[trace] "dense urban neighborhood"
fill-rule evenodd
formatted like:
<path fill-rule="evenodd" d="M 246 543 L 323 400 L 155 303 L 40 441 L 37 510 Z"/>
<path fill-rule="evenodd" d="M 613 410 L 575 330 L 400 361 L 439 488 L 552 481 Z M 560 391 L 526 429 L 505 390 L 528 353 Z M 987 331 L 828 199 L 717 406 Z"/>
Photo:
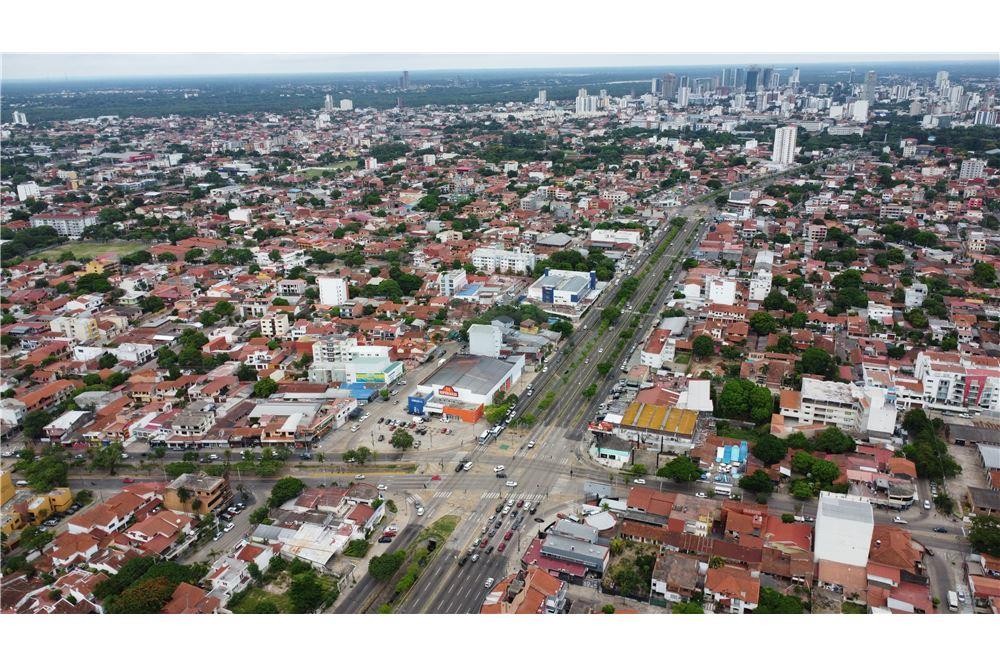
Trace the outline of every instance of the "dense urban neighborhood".
<path fill-rule="evenodd" d="M 761 64 L 576 79 L 557 72 L 470 80 L 405 71 L 375 82 L 261 84 L 228 106 L 218 83 L 12 92 L 2 108 L 0 396 L 2 565 L 0 612 L 23 614 L 419 614 L 1000 614 L 1000 83 L 995 68 L 796 67 Z"/>

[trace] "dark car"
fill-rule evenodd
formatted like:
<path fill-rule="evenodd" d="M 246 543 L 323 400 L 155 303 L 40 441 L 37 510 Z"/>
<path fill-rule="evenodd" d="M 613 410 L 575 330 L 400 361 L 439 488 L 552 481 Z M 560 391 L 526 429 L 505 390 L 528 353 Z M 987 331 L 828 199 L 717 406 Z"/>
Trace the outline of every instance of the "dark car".
<path fill-rule="evenodd" d="M 506 473 L 501 471 L 501 472 L 496 473 L 496 478 L 500 479 L 504 479 L 508 477 Z"/>
<path fill-rule="evenodd" d="M 516 506 L 518 508 L 520 508 L 524 506 L 524 501 L 525 500 L 521 499 L 517 501 Z"/>
<path fill-rule="evenodd" d="M 942 527 L 938 526 L 940 527 L 935 527 L 934 526 L 933 531 L 937 533 L 946 533 L 948 532 L 946 528 Z"/>
<path fill-rule="evenodd" d="M 503 503 L 501 503 L 497 505 L 495 509 L 495 513 L 498 514 L 501 512 L 504 506 Z"/>
<path fill-rule="evenodd" d="M 464 566 L 464 565 L 467 561 L 469 559 L 469 555 L 465 554 L 459 559 L 458 564 L 459 567 Z"/>
<path fill-rule="evenodd" d="M 487 555 L 491 553 L 494 549 L 494 548 L 491 544 L 487 549 L 486 551 Z"/>
<path fill-rule="evenodd" d="M 455 472 L 461 472 L 463 468 L 464 464 L 461 462 L 460 462 L 456 465 L 455 470 Z"/>
<path fill-rule="evenodd" d="M 313 458 L 311 453 L 307 452 L 304 452 L 299 455 L 300 460 L 310 460 Z"/>
<path fill-rule="evenodd" d="M 386 536 L 384 535 L 378 538 L 378 543 L 389 543 L 392 541 L 392 537 Z"/>
<path fill-rule="evenodd" d="M 536 514 L 538 507 L 537 503 L 533 505 L 532 506 L 529 511 L 529 514 L 533 515 Z"/>

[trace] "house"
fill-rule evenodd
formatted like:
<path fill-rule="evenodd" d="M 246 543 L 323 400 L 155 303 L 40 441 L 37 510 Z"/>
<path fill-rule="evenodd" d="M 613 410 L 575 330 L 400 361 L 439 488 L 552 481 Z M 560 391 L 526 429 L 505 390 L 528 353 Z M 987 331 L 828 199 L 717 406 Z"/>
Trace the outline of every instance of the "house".
<path fill-rule="evenodd" d="M 651 580 L 651 597 L 658 597 L 668 602 L 678 602 L 690 600 L 693 595 L 698 591 L 701 575 L 699 562 L 696 558 L 683 554 L 661 551 L 657 556 Z"/>
<path fill-rule="evenodd" d="M 479 612 L 483 614 L 553 614 L 566 613 L 568 607 L 566 594 L 568 587 L 565 582 L 537 567 L 530 566 L 508 576 L 496 584 L 486 597 Z"/>
<path fill-rule="evenodd" d="M 151 504 L 147 499 L 128 491 L 122 491 L 100 504 L 86 511 L 73 516 L 67 523 L 67 530 L 73 534 L 88 533 L 95 529 L 108 533 L 117 532 L 136 516 L 137 511 Z"/>
<path fill-rule="evenodd" d="M 709 568 L 705 581 L 704 592 L 706 598 L 712 600 L 730 613 L 741 614 L 748 610 L 756 609 L 759 600 L 760 584 L 759 579 L 754 577 L 748 570 L 742 567 L 725 565 L 718 568 Z"/>
<path fill-rule="evenodd" d="M 187 544 L 187 538 L 194 538 L 193 519 L 189 516 L 169 510 L 164 510 L 150 515 L 143 520 L 132 525 L 124 532 L 133 545 L 141 548 L 150 554 L 166 556 L 175 554 Z"/>
<path fill-rule="evenodd" d="M 202 589 L 186 582 L 182 582 L 175 590 L 171 598 L 163 608 L 162 613 L 171 614 L 209 614 L 218 613 L 221 603 L 219 599 L 211 596 Z"/>

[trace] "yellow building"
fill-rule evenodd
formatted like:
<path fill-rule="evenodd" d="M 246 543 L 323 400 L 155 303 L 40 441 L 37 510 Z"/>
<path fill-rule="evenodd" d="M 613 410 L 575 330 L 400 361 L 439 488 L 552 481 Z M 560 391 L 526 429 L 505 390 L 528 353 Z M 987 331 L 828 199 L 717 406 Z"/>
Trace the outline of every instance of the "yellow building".
<path fill-rule="evenodd" d="M 9 471 L 3 470 L 5 471 L 0 471 L 0 505 L 6 504 L 8 500 L 14 497 L 16 490 L 11 475 Z"/>
<path fill-rule="evenodd" d="M 4 508 L 0 514 L 0 533 L 8 537 L 14 532 L 23 528 L 25 524 L 20 513 L 11 508 Z"/>
<path fill-rule="evenodd" d="M 232 496 L 228 481 L 224 478 L 208 476 L 202 473 L 196 474 L 185 473 L 181 475 L 165 487 L 164 491 L 163 504 L 166 508 L 177 512 L 207 514 L 214 511 L 229 501 Z"/>
<path fill-rule="evenodd" d="M 27 506 L 27 520 L 33 525 L 38 525 L 54 514 L 62 513 L 73 504 L 73 495 L 68 487 L 58 487 L 45 494 L 38 495 L 31 499 Z"/>

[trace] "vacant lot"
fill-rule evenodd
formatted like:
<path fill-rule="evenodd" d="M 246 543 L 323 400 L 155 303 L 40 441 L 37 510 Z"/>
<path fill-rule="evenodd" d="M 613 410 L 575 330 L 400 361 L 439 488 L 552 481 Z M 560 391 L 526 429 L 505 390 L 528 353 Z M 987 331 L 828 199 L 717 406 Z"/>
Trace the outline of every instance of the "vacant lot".
<path fill-rule="evenodd" d="M 298 172 L 308 177 L 318 176 L 322 177 L 325 172 L 331 172 L 346 168 L 351 169 L 356 168 L 357 164 L 357 160 L 348 160 L 321 167 L 313 167 L 304 169 Z"/>
<path fill-rule="evenodd" d="M 141 241 L 117 241 L 113 242 L 75 241 L 51 248 L 38 253 L 35 257 L 52 260 L 56 259 L 64 252 L 72 252 L 75 258 L 93 258 L 104 253 L 115 253 L 121 256 L 148 248 L 149 244 Z"/>

